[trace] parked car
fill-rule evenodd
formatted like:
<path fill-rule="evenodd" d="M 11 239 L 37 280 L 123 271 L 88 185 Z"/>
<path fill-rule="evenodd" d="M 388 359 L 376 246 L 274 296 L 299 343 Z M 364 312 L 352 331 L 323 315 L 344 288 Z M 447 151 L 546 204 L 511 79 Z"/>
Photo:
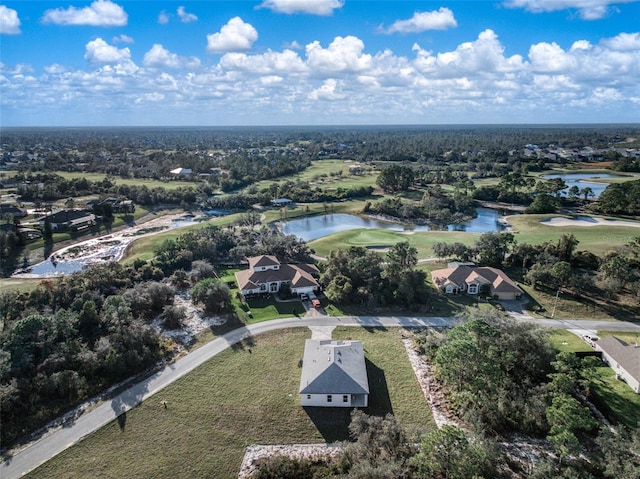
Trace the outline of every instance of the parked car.
<path fill-rule="evenodd" d="M 316 298 L 314 299 L 312 299 L 312 304 L 314 308 L 318 309 L 322 306 L 321 305 L 320 301 Z"/>

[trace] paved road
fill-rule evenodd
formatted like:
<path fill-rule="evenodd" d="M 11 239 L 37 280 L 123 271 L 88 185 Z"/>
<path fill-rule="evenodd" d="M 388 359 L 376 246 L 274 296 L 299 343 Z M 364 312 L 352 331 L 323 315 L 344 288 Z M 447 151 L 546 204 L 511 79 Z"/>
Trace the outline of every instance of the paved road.
<path fill-rule="evenodd" d="M 117 418 L 121 414 L 127 411 L 221 352 L 246 338 L 270 331 L 294 327 L 337 326 L 400 327 L 451 326 L 458 320 L 448 317 L 408 317 L 400 316 L 386 317 L 364 316 L 322 317 L 311 316 L 302 318 L 289 318 L 264 322 L 237 329 L 206 344 L 118 395 L 111 400 L 82 415 L 78 419 L 31 444 L 0 465 L 0 479 L 15 479 L 32 470 L 88 435 Z M 544 327 L 564 329 L 607 330 L 640 332 L 640 325 L 624 322 L 589 321 L 583 320 L 559 320 L 546 319 L 533 321 Z"/>

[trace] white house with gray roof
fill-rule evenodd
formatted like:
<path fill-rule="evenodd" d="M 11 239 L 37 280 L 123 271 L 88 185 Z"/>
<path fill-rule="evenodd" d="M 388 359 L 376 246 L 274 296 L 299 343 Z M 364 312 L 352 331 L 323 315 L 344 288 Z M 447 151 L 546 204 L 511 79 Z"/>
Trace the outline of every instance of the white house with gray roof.
<path fill-rule="evenodd" d="M 635 392 L 640 394 L 640 348 L 636 345 L 631 345 L 614 336 L 610 336 L 597 340 L 595 347 L 596 351 L 601 351 L 603 361 L 609 365 L 614 371 L 617 377 L 625 381 Z"/>
<path fill-rule="evenodd" d="M 339 407 L 367 407 L 368 403 L 369 387 L 362 341 L 348 340 L 321 340 L 307 339 L 305 345 L 299 393 L 301 394 L 301 406 Z"/>

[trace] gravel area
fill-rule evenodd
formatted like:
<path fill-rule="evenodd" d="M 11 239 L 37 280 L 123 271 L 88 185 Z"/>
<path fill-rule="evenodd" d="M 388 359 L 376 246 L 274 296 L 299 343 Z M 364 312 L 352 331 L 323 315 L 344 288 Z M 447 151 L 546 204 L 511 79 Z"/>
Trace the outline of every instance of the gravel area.
<path fill-rule="evenodd" d="M 341 452 L 342 448 L 339 446 L 333 446 L 329 444 L 322 443 L 318 444 L 302 444 L 280 445 L 251 445 L 247 447 L 240 471 L 238 475 L 238 479 L 248 479 L 256 470 L 256 462 L 260 459 L 277 455 L 281 455 L 297 459 L 321 459 L 335 456 Z"/>

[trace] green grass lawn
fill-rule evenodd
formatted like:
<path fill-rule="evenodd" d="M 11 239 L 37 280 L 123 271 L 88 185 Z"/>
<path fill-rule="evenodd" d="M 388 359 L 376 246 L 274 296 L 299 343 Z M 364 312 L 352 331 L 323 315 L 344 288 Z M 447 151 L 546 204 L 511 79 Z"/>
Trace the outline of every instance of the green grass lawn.
<path fill-rule="evenodd" d="M 617 226 L 575 226 L 559 227 L 546 225 L 539 222 L 545 219 L 562 215 L 515 215 L 509 217 L 509 221 L 513 226 L 518 243 L 540 244 L 546 241 L 556 242 L 562 235 L 574 234 L 579 243 L 576 250 L 587 250 L 599 255 L 603 255 L 618 245 L 626 244 L 636 237 L 640 236 L 640 228 Z"/>
<path fill-rule="evenodd" d="M 560 352 L 588 352 L 593 350 L 589 345 L 576 335 L 566 330 L 554 329 L 549 331 L 549 338 L 556 350 Z"/>
<path fill-rule="evenodd" d="M 289 317 L 297 315 L 304 316 L 305 309 L 301 301 L 282 302 L 276 301 L 272 298 L 253 298 L 246 301 L 252 314 L 247 319 L 247 323 L 255 323 L 278 318 Z"/>
<path fill-rule="evenodd" d="M 435 242 L 459 242 L 469 245 L 473 244 L 480 235 L 476 233 L 470 233 L 450 231 L 408 232 L 399 232 L 387 230 L 371 229 L 356 229 L 341 232 L 315 240 L 309 243 L 318 255 L 326 257 L 332 250 L 354 246 L 368 247 L 377 246 L 390 246 L 399 242 L 407 241 L 418 250 L 418 258 L 427 258 L 433 256 L 432 247 Z"/>
<path fill-rule="evenodd" d="M 169 190 L 176 189 L 180 187 L 185 188 L 196 188 L 197 184 L 196 182 L 173 180 L 168 181 L 164 180 L 157 180 L 145 178 L 122 178 L 118 176 L 112 176 L 111 179 L 116 185 L 137 186 L 146 186 L 151 189 L 159 187 Z M 83 178 L 93 182 L 99 182 L 103 181 L 106 175 L 98 173 L 72 172 L 56 171 L 54 173 L 68 180 L 72 179 Z"/>
<path fill-rule="evenodd" d="M 289 182 L 290 181 L 294 183 L 309 182 L 315 187 L 326 188 L 350 188 L 364 186 L 374 186 L 378 175 L 376 171 L 369 174 L 357 175 L 350 175 L 348 171 L 349 166 L 356 163 L 335 159 L 313 160 L 311 166 L 302 172 L 279 179 L 264 180 L 256 183 L 258 189 L 265 188 L 275 183 Z M 330 174 L 342 172 L 342 176 L 333 176 Z M 321 175 L 327 175 L 325 178 Z"/>
<path fill-rule="evenodd" d="M 33 478 L 86 478 L 89 470 L 93 478 L 121 478 L 209 477 L 219 479 L 236 478 L 247 444 L 307 443 L 330 442 L 346 438 L 349 409 L 301 408 L 298 394 L 300 372 L 298 361 L 302 356 L 305 338 L 311 337 L 308 329 L 301 328 L 261 335 L 219 355 L 158 393 L 142 404 L 54 458 L 26 477 Z M 363 339 L 371 391 L 370 406 L 364 412 L 379 414 L 393 412 L 405 426 L 415 425 L 422 430 L 433 428 L 434 424 L 429 408 L 422 394 L 401 342 L 399 330 L 349 328 L 334 331 L 334 338 Z M 166 411 L 159 403 L 163 400 L 168 401 Z"/>
<path fill-rule="evenodd" d="M 620 320 L 629 320 L 628 316 L 621 315 L 615 310 L 607 310 L 592 302 L 587 298 L 580 299 L 571 297 L 564 295 L 559 295 L 557 301 L 555 293 L 538 290 L 534 290 L 531 286 L 519 282 L 520 287 L 533 299 L 527 307 L 529 313 L 534 317 L 543 318 L 547 318 L 551 317 L 554 311 L 554 303 L 556 305 L 554 318 L 560 319 L 595 320 L 615 321 Z M 537 313 L 533 312 L 533 307 L 537 305 L 544 307 L 545 311 L 541 313 Z"/>
<path fill-rule="evenodd" d="M 619 423 L 631 428 L 638 428 L 640 425 L 640 395 L 635 393 L 625 382 L 616 379 L 613 369 L 604 366 L 597 369 L 595 377 L 592 382 L 593 384 L 593 401 L 600 410 L 609 418 Z"/>

